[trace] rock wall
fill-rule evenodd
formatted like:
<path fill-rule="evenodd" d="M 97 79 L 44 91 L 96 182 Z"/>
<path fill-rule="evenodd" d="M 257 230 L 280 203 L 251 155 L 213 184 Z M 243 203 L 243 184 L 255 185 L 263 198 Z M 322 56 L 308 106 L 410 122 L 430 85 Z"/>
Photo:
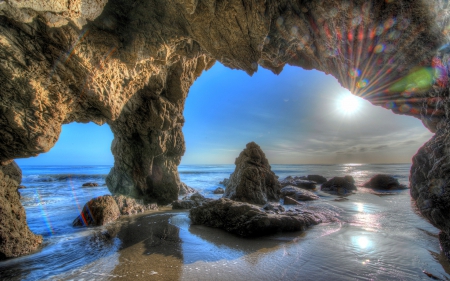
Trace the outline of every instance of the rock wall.
<path fill-rule="evenodd" d="M 336 77 L 343 86 L 376 105 L 388 108 L 395 112 L 420 118 L 426 127 L 437 134 L 418 154 L 411 174 L 413 195 L 421 207 L 429 196 L 426 186 L 435 182 L 446 183 L 445 166 L 437 159 L 446 159 L 447 149 L 434 149 L 445 156 L 424 155 L 428 148 L 446 146 L 448 115 L 448 70 L 450 31 L 448 1 L 322 0 L 315 1 L 269 0 L 200 0 L 196 1 L 176 0 L 108 0 L 29 1 L 7 0 L 0 2 L 0 163 L 8 163 L 13 159 L 34 156 L 49 150 L 57 140 L 63 124 L 75 122 L 109 123 L 115 137 L 112 146 L 115 162 L 106 182 L 112 192 L 163 202 L 174 200 L 180 183 L 176 168 L 185 149 L 182 132 L 184 102 L 190 87 L 197 77 L 217 60 L 229 67 L 243 70 L 251 75 L 261 66 L 279 74 L 286 64 L 323 71 Z M 439 200 L 447 201 L 446 197 L 434 192 Z M 7 221 L 10 214 L 2 214 L 0 219 Z M 437 164 L 442 166 L 442 172 L 434 172 Z M 420 209 L 433 222 L 425 207 Z"/>

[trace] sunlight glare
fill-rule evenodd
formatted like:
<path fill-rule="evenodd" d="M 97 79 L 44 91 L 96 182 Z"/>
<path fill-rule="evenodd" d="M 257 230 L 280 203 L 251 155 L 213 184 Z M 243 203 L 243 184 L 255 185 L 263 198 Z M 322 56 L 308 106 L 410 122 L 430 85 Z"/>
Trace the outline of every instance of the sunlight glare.
<path fill-rule="evenodd" d="M 355 113 L 359 109 L 360 105 L 360 98 L 349 93 L 341 97 L 338 101 L 338 108 L 341 113 L 345 115 L 351 115 Z"/>

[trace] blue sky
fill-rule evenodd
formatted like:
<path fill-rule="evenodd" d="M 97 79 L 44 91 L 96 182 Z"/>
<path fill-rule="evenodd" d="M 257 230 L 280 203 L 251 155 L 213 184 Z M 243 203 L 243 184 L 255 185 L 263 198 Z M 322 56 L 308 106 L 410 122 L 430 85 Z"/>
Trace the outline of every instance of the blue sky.
<path fill-rule="evenodd" d="M 251 77 L 242 71 L 228 69 L 217 62 L 213 68 L 203 73 L 193 85 L 186 100 L 184 132 L 187 150 L 181 164 L 232 164 L 247 142 L 254 141 L 260 145 L 271 163 L 277 164 L 364 163 L 409 163 L 419 147 L 433 135 L 418 120 L 411 117 L 396 115 L 386 109 L 374 106 L 359 97 L 356 106 L 350 106 L 354 112 L 350 114 L 342 109 L 342 100 L 351 95 L 346 89 L 342 88 L 334 77 L 317 71 L 310 71 L 287 66 L 279 76 L 261 68 Z M 72 123 L 64 126 L 59 140 L 51 151 L 34 158 L 18 160 L 19 165 L 103 164 L 108 165 L 114 164 L 110 146 L 113 137 L 108 125 L 98 126 L 92 123 L 86 124 Z"/>

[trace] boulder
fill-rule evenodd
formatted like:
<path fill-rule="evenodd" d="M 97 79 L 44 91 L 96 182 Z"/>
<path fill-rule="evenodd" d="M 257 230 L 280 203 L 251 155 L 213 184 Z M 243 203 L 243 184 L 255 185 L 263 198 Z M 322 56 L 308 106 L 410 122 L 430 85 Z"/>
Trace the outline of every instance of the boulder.
<path fill-rule="evenodd" d="M 195 191 L 195 189 L 191 188 L 193 187 L 190 187 L 186 184 L 182 182 L 181 182 L 180 186 L 179 195 L 184 195 L 192 193 L 196 192 Z"/>
<path fill-rule="evenodd" d="M 284 199 L 284 205 L 301 205 L 301 203 L 291 197 L 287 196 Z"/>
<path fill-rule="evenodd" d="M 281 193 L 282 197 L 284 197 L 288 196 L 296 200 L 304 201 L 315 200 L 320 199 L 317 195 L 312 192 L 293 186 L 286 186 L 281 189 Z"/>
<path fill-rule="evenodd" d="M 118 206 L 112 195 L 104 195 L 92 199 L 85 204 L 81 213 L 73 222 L 73 226 L 98 226 L 107 224 L 112 222 L 116 220 L 120 217 L 120 211 Z"/>
<path fill-rule="evenodd" d="M 205 198 L 204 196 L 197 192 L 190 196 L 191 197 L 186 196 L 181 200 L 177 200 L 172 203 L 172 209 L 190 209 L 201 205 L 206 202 L 212 201 L 212 199 Z"/>
<path fill-rule="evenodd" d="M 383 174 L 378 174 L 374 176 L 362 186 L 367 187 L 375 189 L 389 190 L 400 189 L 407 189 L 406 185 L 401 185 L 396 178 L 393 177 L 389 175 Z"/>
<path fill-rule="evenodd" d="M 235 161 L 236 166 L 235 170 L 231 175 L 224 194 L 223 197 L 238 201 L 264 205 L 269 201 L 278 201 L 281 187 L 277 176 L 271 171 L 271 167 L 264 153 L 256 143 L 251 142 L 246 145 L 246 147 Z"/>
<path fill-rule="evenodd" d="M 145 204 L 144 205 L 143 200 L 127 197 L 123 195 L 116 195 L 118 196 L 113 196 L 114 199 L 117 204 L 118 207 L 121 215 L 132 215 L 145 212 L 145 211 L 154 210 L 158 210 L 158 206 L 154 203 L 150 204 Z"/>
<path fill-rule="evenodd" d="M 356 183 L 355 182 L 355 181 L 353 177 L 349 175 L 345 175 L 344 178 L 346 181 L 352 184 Z"/>
<path fill-rule="evenodd" d="M 350 176 L 346 176 L 344 177 L 335 177 L 329 180 L 321 186 L 321 190 L 328 193 L 338 195 L 346 195 L 351 193 L 352 191 L 357 190 L 356 186 L 354 184 L 354 179 Z"/>
<path fill-rule="evenodd" d="M 316 187 L 316 182 L 304 179 L 306 178 L 304 177 L 295 177 L 289 176 L 284 179 L 280 181 L 280 183 L 281 187 L 290 186 L 294 186 L 307 189 L 315 189 Z"/>
<path fill-rule="evenodd" d="M 301 177 L 301 178 L 306 180 L 313 181 L 319 184 L 325 183 L 327 180 L 326 178 L 320 175 L 308 175 L 305 177 Z"/>
<path fill-rule="evenodd" d="M 217 188 L 212 192 L 215 194 L 224 194 L 225 190 L 223 188 L 219 187 Z"/>
<path fill-rule="evenodd" d="M 190 218 L 193 224 L 199 224 L 222 229 L 235 234 L 246 237 L 262 236 L 283 231 L 297 231 L 304 230 L 309 226 L 318 224 L 324 222 L 335 220 L 335 213 L 330 213 L 310 212 L 306 210 L 284 212 L 279 214 L 274 214 L 268 213 L 256 206 L 248 203 L 238 202 L 224 198 L 205 203 L 201 206 L 190 209 Z"/>
<path fill-rule="evenodd" d="M 85 183 L 81 186 L 84 187 L 95 187 L 99 186 L 97 183 L 93 182 L 89 182 Z"/>
<path fill-rule="evenodd" d="M 228 178 L 224 178 L 224 180 L 219 182 L 219 184 L 223 184 L 221 185 L 227 186 L 228 182 L 229 184 L 229 179 Z"/>

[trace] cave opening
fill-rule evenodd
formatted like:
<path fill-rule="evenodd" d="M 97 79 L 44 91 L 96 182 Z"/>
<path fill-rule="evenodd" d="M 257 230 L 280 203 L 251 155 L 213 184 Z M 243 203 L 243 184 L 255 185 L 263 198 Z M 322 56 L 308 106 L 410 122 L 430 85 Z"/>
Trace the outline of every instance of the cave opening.
<path fill-rule="evenodd" d="M 203 73 L 191 87 L 184 109 L 185 123 L 183 128 L 186 144 L 186 151 L 180 164 L 232 164 L 247 142 L 254 141 L 263 148 L 271 164 L 332 164 L 355 163 L 411 163 L 411 158 L 422 144 L 429 140 L 433 134 L 425 128 L 419 119 L 397 114 L 387 109 L 373 105 L 368 101 L 353 95 L 346 89 L 342 87 L 334 77 L 315 70 L 305 70 L 297 67 L 287 66 L 278 76 L 262 67 L 251 77 L 242 71 L 232 70 L 217 62 L 211 69 Z"/>

